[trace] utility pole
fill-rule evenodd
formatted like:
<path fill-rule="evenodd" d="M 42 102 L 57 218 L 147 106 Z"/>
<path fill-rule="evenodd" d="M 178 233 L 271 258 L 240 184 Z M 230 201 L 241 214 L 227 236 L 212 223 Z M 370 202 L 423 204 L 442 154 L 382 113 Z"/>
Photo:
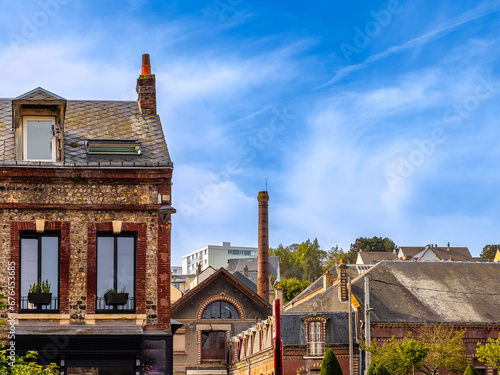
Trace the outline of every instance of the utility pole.
<path fill-rule="evenodd" d="M 352 277 L 348 276 L 348 294 L 349 314 L 348 318 L 349 330 L 349 373 L 350 375 L 354 375 L 354 368 L 353 347 L 353 336 L 352 315 L 352 310 L 351 289 L 351 278 Z"/>
<path fill-rule="evenodd" d="M 367 347 L 369 346 L 371 341 L 370 332 L 370 309 L 371 311 L 370 304 L 370 296 L 369 275 L 365 276 L 365 309 L 364 313 L 365 325 L 365 342 Z M 366 365 L 366 372 L 370 364 L 370 355 L 369 351 L 366 351 Z"/>

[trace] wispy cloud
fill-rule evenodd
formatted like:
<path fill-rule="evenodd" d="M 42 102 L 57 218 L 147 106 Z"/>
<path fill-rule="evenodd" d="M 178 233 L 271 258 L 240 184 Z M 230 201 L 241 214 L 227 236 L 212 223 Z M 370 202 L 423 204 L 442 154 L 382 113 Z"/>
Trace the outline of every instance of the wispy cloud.
<path fill-rule="evenodd" d="M 332 79 L 316 88 L 319 89 L 329 86 L 341 80 L 352 73 L 365 69 L 374 63 L 392 55 L 424 45 L 436 39 L 444 36 L 458 27 L 496 12 L 500 11 L 500 1 L 488 2 L 479 4 L 476 8 L 470 10 L 439 25 L 426 34 L 413 38 L 402 44 L 390 47 L 382 52 L 371 56 L 361 63 L 347 66 L 339 69 Z"/>

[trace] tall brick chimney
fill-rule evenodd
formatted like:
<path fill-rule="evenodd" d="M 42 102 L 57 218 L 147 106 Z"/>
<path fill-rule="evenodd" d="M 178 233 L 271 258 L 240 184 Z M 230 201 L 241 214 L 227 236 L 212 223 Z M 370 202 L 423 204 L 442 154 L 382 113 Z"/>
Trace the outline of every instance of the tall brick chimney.
<path fill-rule="evenodd" d="M 343 259 L 340 262 L 339 266 L 337 266 L 337 277 L 339 282 L 338 287 L 338 297 L 341 302 L 345 302 L 348 301 L 348 292 L 347 283 L 348 285 L 347 270 L 348 268 Z"/>
<path fill-rule="evenodd" d="M 257 292 L 264 300 L 269 301 L 269 251 L 268 228 L 268 205 L 269 197 L 267 191 L 262 191 L 258 193 L 259 213 L 258 246 L 258 269 Z"/>
<path fill-rule="evenodd" d="M 138 94 L 138 100 L 139 108 L 142 114 L 151 115 L 156 115 L 157 111 L 156 100 L 155 75 L 151 73 L 150 57 L 149 54 L 142 54 L 142 71 L 137 81 L 136 90 Z"/>

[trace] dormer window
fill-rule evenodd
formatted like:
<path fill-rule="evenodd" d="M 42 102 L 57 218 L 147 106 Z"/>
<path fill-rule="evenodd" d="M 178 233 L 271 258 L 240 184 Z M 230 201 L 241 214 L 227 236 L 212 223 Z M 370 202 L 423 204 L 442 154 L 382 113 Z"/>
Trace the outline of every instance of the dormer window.
<path fill-rule="evenodd" d="M 12 125 L 14 133 L 15 153 L 16 160 L 20 161 L 49 162 L 64 162 L 64 124 L 67 100 L 39 87 L 12 100 Z"/>
<path fill-rule="evenodd" d="M 23 116 L 23 159 L 30 161 L 56 161 L 56 150 L 54 133 L 55 123 L 55 117 L 49 117 Z"/>

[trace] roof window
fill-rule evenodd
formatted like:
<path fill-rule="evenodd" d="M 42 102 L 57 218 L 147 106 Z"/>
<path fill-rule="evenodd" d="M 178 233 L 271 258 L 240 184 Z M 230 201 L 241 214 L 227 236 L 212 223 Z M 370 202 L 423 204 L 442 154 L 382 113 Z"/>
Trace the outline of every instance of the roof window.
<path fill-rule="evenodd" d="M 86 140 L 86 149 L 88 154 L 91 155 L 140 155 L 141 153 L 140 142 L 136 140 L 121 140 L 99 139 L 95 139 L 91 140 Z"/>

